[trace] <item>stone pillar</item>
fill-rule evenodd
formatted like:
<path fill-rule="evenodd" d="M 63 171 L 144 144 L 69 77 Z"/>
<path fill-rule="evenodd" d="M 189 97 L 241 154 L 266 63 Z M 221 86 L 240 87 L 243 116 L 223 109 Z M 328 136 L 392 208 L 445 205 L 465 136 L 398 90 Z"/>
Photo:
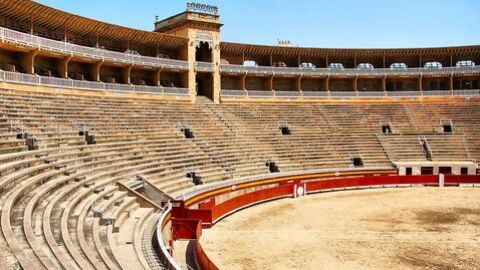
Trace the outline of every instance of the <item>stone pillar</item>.
<path fill-rule="evenodd" d="M 124 84 L 131 84 L 131 73 L 132 65 L 127 65 L 129 66 L 124 67 L 122 71 L 122 79 Z"/>
<path fill-rule="evenodd" d="M 301 87 L 302 79 L 302 75 L 301 75 L 297 78 L 296 78 L 295 82 L 295 86 L 294 90 L 297 91 L 302 91 Z"/>
<path fill-rule="evenodd" d="M 353 83 L 353 88 L 355 92 L 358 92 L 358 76 L 359 75 L 355 76 Z"/>
<path fill-rule="evenodd" d="M 100 75 L 101 67 L 103 63 L 104 62 L 100 61 L 95 63 L 94 63 L 91 68 L 91 80 L 97 82 L 101 81 L 100 80 Z"/>
<path fill-rule="evenodd" d="M 161 69 L 156 69 L 158 70 L 155 70 L 154 74 L 154 78 L 153 83 L 154 81 L 154 86 L 161 86 Z"/>
<path fill-rule="evenodd" d="M 387 85 L 386 87 L 387 83 L 386 84 L 387 80 L 387 76 L 385 75 L 382 79 L 382 83 L 381 88 L 382 86 L 382 91 L 387 92 Z"/>
<path fill-rule="evenodd" d="M 196 102 L 197 91 L 196 78 L 195 64 L 196 56 L 196 46 L 194 41 L 195 37 L 195 35 L 193 31 L 189 31 L 189 41 L 190 39 L 188 46 L 185 51 L 185 52 L 187 56 L 186 60 L 188 60 L 188 69 L 185 82 L 188 84 L 182 86 L 189 88 L 189 93 L 191 100 L 192 104 Z"/>
<path fill-rule="evenodd" d="M 273 80 L 274 82 L 274 77 L 273 75 L 269 77 L 267 83 L 267 89 L 265 90 L 274 91 L 274 85 Z"/>
<path fill-rule="evenodd" d="M 454 89 L 454 77 L 453 72 L 451 75 L 450 73 L 449 82 L 450 89 L 453 93 Z"/>
<path fill-rule="evenodd" d="M 212 47 L 212 60 L 214 67 L 213 71 L 212 90 L 212 99 L 216 104 L 220 103 L 221 84 L 220 65 L 221 58 L 220 53 L 220 46 L 219 33 L 215 33 L 213 34 L 214 38 L 214 43 Z"/>
<path fill-rule="evenodd" d="M 325 87 L 326 91 L 330 94 L 330 75 L 328 75 L 325 80 Z"/>
<path fill-rule="evenodd" d="M 68 78 L 68 64 L 71 59 L 71 56 L 67 56 L 67 57 L 62 58 L 59 62 L 57 69 L 58 72 L 61 78 Z"/>
<path fill-rule="evenodd" d="M 247 74 L 242 74 L 240 81 L 240 90 L 246 90 L 246 80 Z"/>
<path fill-rule="evenodd" d="M 421 90 L 419 91 L 423 93 L 423 75 L 419 75 L 421 76 L 418 78 L 418 89 Z"/>
<path fill-rule="evenodd" d="M 34 50 L 25 54 L 22 59 L 21 62 L 22 69 L 28 74 L 34 74 L 34 68 L 35 58 L 39 51 L 40 50 Z"/>

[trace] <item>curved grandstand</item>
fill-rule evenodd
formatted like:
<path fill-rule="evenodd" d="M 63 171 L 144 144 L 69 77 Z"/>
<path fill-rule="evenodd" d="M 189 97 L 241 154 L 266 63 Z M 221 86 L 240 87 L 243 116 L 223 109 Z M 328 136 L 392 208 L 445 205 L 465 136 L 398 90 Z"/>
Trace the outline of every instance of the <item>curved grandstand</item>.
<path fill-rule="evenodd" d="M 0 266 L 9 269 L 185 269 L 189 266 L 198 269 L 218 269 L 203 250 L 199 240 L 203 231 L 236 210 L 273 199 L 297 197 L 325 191 L 372 187 L 429 186 L 475 186 L 480 183 L 477 161 L 480 157 L 480 67 L 480 46 L 410 49 L 323 49 L 239 44 L 220 41 L 220 18 L 216 7 L 190 3 L 185 12 L 155 23 L 155 31 L 147 32 L 109 24 L 66 13 L 28 0 L 2 0 L 0 4 L 0 206 L 1 213 Z"/>

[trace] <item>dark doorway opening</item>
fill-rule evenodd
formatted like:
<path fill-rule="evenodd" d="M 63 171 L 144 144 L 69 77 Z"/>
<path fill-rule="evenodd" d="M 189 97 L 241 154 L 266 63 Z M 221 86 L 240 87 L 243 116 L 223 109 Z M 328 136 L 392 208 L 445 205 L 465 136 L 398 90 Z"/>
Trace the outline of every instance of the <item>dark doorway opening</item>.
<path fill-rule="evenodd" d="M 445 174 L 445 175 L 453 173 L 452 172 L 452 168 L 450 167 L 439 167 L 439 173 L 441 174 Z"/>
<path fill-rule="evenodd" d="M 453 133 L 453 128 L 451 124 L 443 124 L 443 132 L 446 133 Z"/>
<path fill-rule="evenodd" d="M 281 126 L 280 128 L 282 135 L 291 135 L 291 131 L 289 127 L 287 126 Z"/>
<path fill-rule="evenodd" d="M 275 162 L 270 162 L 272 161 L 268 162 L 267 161 L 266 165 L 269 169 L 270 173 L 277 173 L 281 171 L 279 169 Z"/>
<path fill-rule="evenodd" d="M 201 62 L 212 62 L 212 49 L 209 44 L 210 43 L 204 42 L 200 42 L 196 49 L 196 61 Z"/>
<path fill-rule="evenodd" d="M 186 139 L 191 139 L 195 138 L 193 131 L 188 128 L 184 128 L 182 129 L 181 130 L 181 131 L 184 135 Z"/>
<path fill-rule="evenodd" d="M 407 167 L 406 170 L 406 175 L 408 176 L 413 174 L 412 167 Z"/>
<path fill-rule="evenodd" d="M 391 124 L 383 124 L 382 127 L 382 133 L 385 134 L 392 134 L 392 129 L 390 125 Z"/>
<path fill-rule="evenodd" d="M 421 167 L 421 174 L 424 175 L 433 175 L 434 173 L 434 167 Z"/>
<path fill-rule="evenodd" d="M 461 170 L 461 175 L 468 175 L 468 168 L 466 167 L 462 167 Z"/>
<path fill-rule="evenodd" d="M 213 99 L 213 75 L 210 73 L 197 73 L 196 83 L 197 91 L 197 95 L 202 96 L 209 97 L 207 98 Z"/>
<path fill-rule="evenodd" d="M 356 157 L 352 158 L 352 160 L 354 167 L 363 167 L 364 165 L 363 159 L 360 157 Z"/>

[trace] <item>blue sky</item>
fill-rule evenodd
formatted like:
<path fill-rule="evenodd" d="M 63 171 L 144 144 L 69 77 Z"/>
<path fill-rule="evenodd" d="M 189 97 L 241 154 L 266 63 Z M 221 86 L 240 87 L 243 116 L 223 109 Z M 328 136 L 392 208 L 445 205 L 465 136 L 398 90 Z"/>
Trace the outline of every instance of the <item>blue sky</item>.
<path fill-rule="evenodd" d="M 480 44 L 480 0 L 238 0 L 202 0 L 201 3 L 216 5 L 220 7 L 221 19 L 225 25 L 222 29 L 222 40 L 234 42 L 262 44 L 270 45 L 276 43 L 277 39 L 290 40 L 296 45 L 304 47 L 361 48 L 423 47 L 466 45 Z M 182 0 L 39 0 L 38 2 L 80 15 L 108 22 L 145 30 L 152 30 L 155 15 L 165 18 L 185 10 L 186 1 Z"/>

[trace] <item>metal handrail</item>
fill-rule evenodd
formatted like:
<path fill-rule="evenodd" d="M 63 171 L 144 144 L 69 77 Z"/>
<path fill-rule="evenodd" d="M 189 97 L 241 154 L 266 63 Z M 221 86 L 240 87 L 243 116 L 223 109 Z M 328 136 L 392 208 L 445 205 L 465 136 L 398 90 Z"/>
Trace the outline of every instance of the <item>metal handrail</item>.
<path fill-rule="evenodd" d="M 351 168 L 334 168 L 330 169 L 320 169 L 293 171 L 280 173 L 259 175 L 251 177 L 247 177 L 239 179 L 233 179 L 229 181 L 221 183 L 213 184 L 212 185 L 187 192 L 177 197 L 178 200 L 183 200 L 185 201 L 199 194 L 229 186 L 233 186 L 237 185 L 275 177 L 285 177 L 290 176 L 310 174 L 319 173 L 327 173 L 331 172 L 340 175 L 341 172 L 350 171 L 353 169 Z M 373 167 L 359 168 L 355 169 L 361 171 L 378 170 L 384 170 L 391 169 L 394 167 L 386 166 L 371 166 Z"/>
<path fill-rule="evenodd" d="M 222 89 L 221 91 L 221 95 L 224 96 L 234 96 L 232 97 L 241 96 L 246 96 L 246 91 L 244 90 L 236 90 Z"/>
<path fill-rule="evenodd" d="M 164 237 L 162 232 L 163 230 L 162 225 L 167 217 L 170 213 L 172 209 L 172 205 L 169 201 L 166 207 L 163 211 L 160 218 L 159 219 L 156 232 L 156 236 L 158 244 L 160 248 L 160 252 L 163 254 L 158 254 L 165 259 L 164 263 L 168 270 L 169 269 L 181 270 L 181 267 L 176 263 L 174 259 L 170 254 L 166 246 Z"/>
<path fill-rule="evenodd" d="M 423 74 L 424 75 L 437 75 L 442 74 L 446 75 L 462 73 L 480 73 L 480 66 L 468 67 L 453 67 L 431 68 L 413 68 L 399 69 L 383 68 L 369 69 L 347 68 L 342 69 L 320 68 L 289 67 L 252 66 L 234 65 L 230 64 L 226 65 L 225 64 L 220 66 L 220 72 L 239 73 L 256 73 L 279 74 L 306 75 L 317 75 L 329 76 L 327 75 L 352 76 L 362 75 L 377 76 L 394 75 L 398 76 L 417 75 Z"/>
<path fill-rule="evenodd" d="M 213 72 L 214 70 L 214 64 L 210 62 L 201 62 L 197 61 L 196 63 L 195 61 L 195 69 L 196 71 L 205 72 Z"/>
<path fill-rule="evenodd" d="M 275 96 L 286 97 L 301 97 L 302 95 L 303 94 L 299 91 L 275 91 Z"/>
<path fill-rule="evenodd" d="M 435 90 L 413 91 L 338 91 L 301 91 L 303 92 L 295 91 L 275 91 L 275 92 L 268 90 L 221 90 L 221 96 L 230 97 L 238 97 L 247 96 L 259 98 L 264 97 L 268 98 L 273 97 L 288 98 L 292 97 L 301 98 L 316 98 L 320 97 L 325 98 L 363 98 L 408 97 L 433 96 L 464 96 L 468 97 L 473 96 L 480 96 L 480 89 L 473 89 L 471 90 Z"/>
<path fill-rule="evenodd" d="M 0 70 L 0 81 L 11 83 L 19 83 L 29 85 L 35 85 L 48 86 L 62 88 L 82 89 L 89 90 L 105 90 L 117 92 L 122 92 L 160 94 L 170 94 L 182 96 L 188 96 L 189 92 L 188 88 L 181 88 L 157 86 L 133 85 L 109 83 L 88 81 L 84 81 L 43 76 L 26 74 L 15 72 L 4 71 Z"/>
<path fill-rule="evenodd" d="M 126 53 L 111 51 L 103 49 L 77 45 L 66 42 L 54 40 L 33 35 L 1 27 L 0 28 L 0 39 L 4 42 L 8 42 L 29 47 L 61 53 L 67 55 L 73 55 L 87 58 L 91 58 L 99 60 L 131 64 L 133 65 L 148 66 L 160 68 L 170 68 L 184 70 L 188 70 L 188 61 L 137 55 Z"/>

